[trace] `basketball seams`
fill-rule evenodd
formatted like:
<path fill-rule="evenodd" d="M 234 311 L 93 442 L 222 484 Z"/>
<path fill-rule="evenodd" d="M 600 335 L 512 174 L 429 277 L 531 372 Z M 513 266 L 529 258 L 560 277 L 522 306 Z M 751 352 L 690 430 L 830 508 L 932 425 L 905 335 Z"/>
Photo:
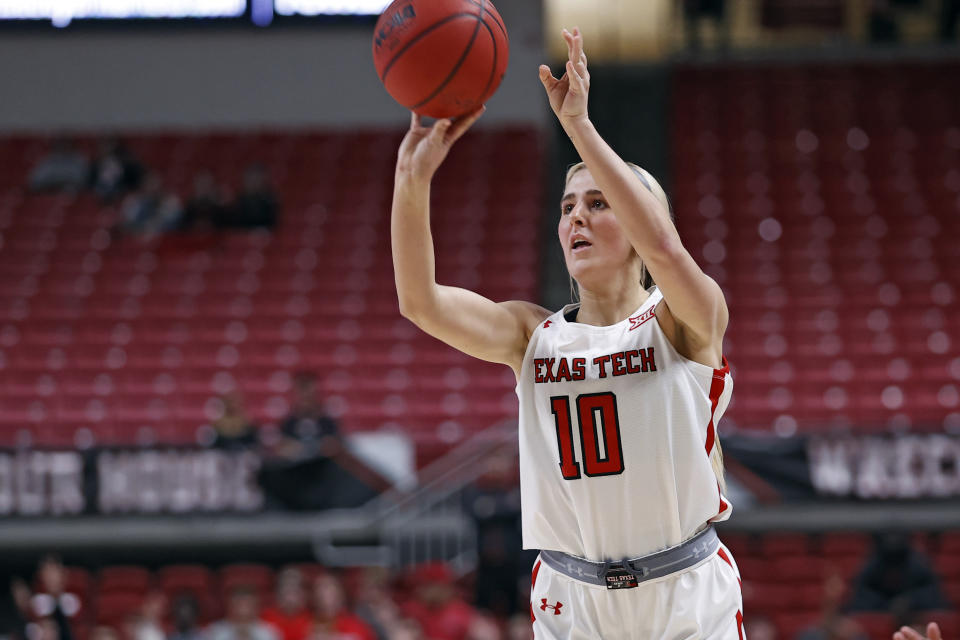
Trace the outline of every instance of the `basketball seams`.
<path fill-rule="evenodd" d="M 420 114 L 447 117 L 455 116 L 485 102 L 503 79 L 509 48 L 505 27 L 491 0 L 425 0 L 437 3 L 439 13 L 425 9 L 421 18 L 431 19 L 429 26 L 411 29 L 409 33 L 398 32 L 394 39 L 381 42 L 375 37 L 374 55 L 381 81 L 389 93 L 404 106 Z M 479 41 L 481 24 L 491 39 L 489 46 Z M 463 52 L 451 61 L 458 40 Z M 469 23 L 461 21 L 468 18 L 476 20 L 471 31 Z M 483 80 L 483 66 L 488 66 L 487 81 Z M 409 5 L 416 6 L 418 0 L 412 0 Z M 501 37 L 505 42 L 499 47 Z M 443 15 L 444 11 L 456 12 Z M 443 79 L 436 84 L 438 76 Z M 453 62 L 452 68 L 445 66 Z M 399 70 L 391 76 L 393 69 Z M 389 52 L 398 45 L 399 49 Z"/>
<path fill-rule="evenodd" d="M 493 56 L 490 74 L 489 74 L 487 83 L 480 94 L 478 100 L 483 98 L 487 93 L 494 80 L 497 69 L 498 55 L 498 51 L 497 42 L 492 30 L 485 20 L 481 20 L 481 24 L 486 28 L 490 36 L 493 50 Z"/>
<path fill-rule="evenodd" d="M 385 66 L 380 78 L 381 82 L 385 83 L 387 75 L 394 64 L 402 57 L 404 53 L 437 28 L 457 19 L 467 17 L 480 20 L 477 14 L 466 12 L 459 13 L 450 15 L 434 23 L 427 27 L 403 46 Z M 470 46 L 472 46 L 473 39 L 471 39 Z"/>
<path fill-rule="evenodd" d="M 484 5 L 487 0 L 481 0 L 480 11 L 478 15 L 473 14 L 477 21 L 472 35 L 463 52 L 451 71 L 447 76 L 440 84 L 428 97 L 411 107 L 414 110 L 428 103 L 440 94 L 449 82 L 454 78 L 473 47 L 480 29 L 480 25 L 485 23 L 483 19 L 485 12 Z"/>
<path fill-rule="evenodd" d="M 486 9 L 486 15 L 489 15 L 494 21 L 494 22 L 503 34 L 504 38 L 508 38 L 507 33 L 505 27 L 501 21 L 501 18 L 496 14 Z M 483 5 L 477 0 L 466 0 L 482 9 L 484 9 Z"/>

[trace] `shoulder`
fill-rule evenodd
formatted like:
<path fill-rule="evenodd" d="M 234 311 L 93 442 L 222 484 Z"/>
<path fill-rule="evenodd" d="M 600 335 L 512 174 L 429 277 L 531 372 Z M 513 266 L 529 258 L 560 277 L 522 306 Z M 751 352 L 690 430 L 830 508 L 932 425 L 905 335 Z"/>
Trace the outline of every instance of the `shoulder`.
<path fill-rule="evenodd" d="M 681 322 L 672 312 L 666 299 L 661 299 L 656 304 L 655 314 L 658 325 L 666 338 L 680 355 L 689 360 L 715 368 L 719 368 L 722 363 L 722 346 L 724 331 L 719 331 L 713 336 L 706 338 L 698 336 Z"/>
<path fill-rule="evenodd" d="M 516 317 L 523 327 L 527 339 L 531 338 L 530 337 L 539 325 L 554 313 L 537 304 L 525 301 L 520 301 L 514 300 L 500 303 L 507 310 Z"/>

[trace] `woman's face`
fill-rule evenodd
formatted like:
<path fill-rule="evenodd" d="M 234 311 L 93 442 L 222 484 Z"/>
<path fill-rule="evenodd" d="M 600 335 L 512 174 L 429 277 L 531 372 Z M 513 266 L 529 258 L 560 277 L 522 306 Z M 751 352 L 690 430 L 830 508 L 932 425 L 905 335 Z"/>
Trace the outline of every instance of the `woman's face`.
<path fill-rule="evenodd" d="M 558 233 L 569 274 L 583 286 L 590 288 L 590 281 L 602 282 L 612 272 L 624 269 L 636 255 L 621 226 L 589 171 L 585 168 L 575 172 L 566 185 L 565 192 L 560 204 L 561 211 L 558 227 Z"/>

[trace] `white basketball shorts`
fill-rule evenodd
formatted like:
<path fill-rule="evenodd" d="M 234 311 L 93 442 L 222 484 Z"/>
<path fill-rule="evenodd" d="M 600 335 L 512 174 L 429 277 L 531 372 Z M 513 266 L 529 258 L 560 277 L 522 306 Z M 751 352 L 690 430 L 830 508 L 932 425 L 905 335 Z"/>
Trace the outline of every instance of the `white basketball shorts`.
<path fill-rule="evenodd" d="M 535 640 L 745 640 L 739 571 L 731 553 L 721 544 L 716 553 L 690 568 L 653 580 L 642 582 L 635 588 L 610 590 L 606 586 L 584 583 L 557 572 L 538 558 L 533 569 L 531 595 L 531 612 Z"/>

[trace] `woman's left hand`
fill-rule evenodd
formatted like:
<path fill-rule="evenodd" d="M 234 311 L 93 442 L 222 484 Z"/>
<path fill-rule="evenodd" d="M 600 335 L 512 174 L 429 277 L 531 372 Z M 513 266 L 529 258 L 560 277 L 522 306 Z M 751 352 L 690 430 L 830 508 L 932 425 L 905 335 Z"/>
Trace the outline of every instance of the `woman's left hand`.
<path fill-rule="evenodd" d="M 587 59 L 583 49 L 583 36 L 576 26 L 571 34 L 566 28 L 562 33 L 568 47 L 568 59 L 565 72 L 560 79 L 554 78 L 548 66 L 542 64 L 539 68 L 539 76 L 554 112 L 563 125 L 588 118 L 587 108 L 590 77 L 587 67 Z"/>

